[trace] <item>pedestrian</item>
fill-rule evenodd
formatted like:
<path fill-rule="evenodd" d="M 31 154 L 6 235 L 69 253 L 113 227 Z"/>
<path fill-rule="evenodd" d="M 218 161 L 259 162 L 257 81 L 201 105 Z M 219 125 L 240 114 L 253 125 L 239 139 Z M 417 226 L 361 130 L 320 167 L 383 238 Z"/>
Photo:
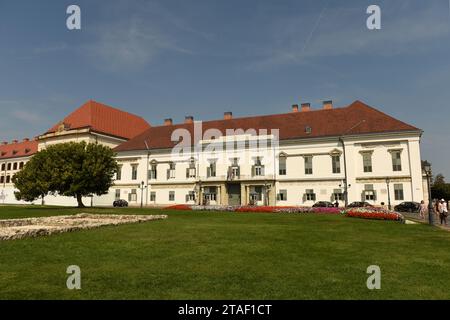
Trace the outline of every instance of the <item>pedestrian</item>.
<path fill-rule="evenodd" d="M 420 208 L 419 212 L 420 216 L 421 219 L 425 219 L 425 214 L 427 210 L 427 205 L 426 207 L 425 203 L 423 199 L 420 204 Z"/>
<path fill-rule="evenodd" d="M 336 202 L 335 201 L 334 205 L 337 209 L 339 207 L 339 203 L 337 199 Z"/>
<path fill-rule="evenodd" d="M 440 200 L 438 200 L 437 212 L 438 212 L 440 220 L 441 225 L 443 225 L 444 219 L 445 221 L 444 216 L 445 218 L 444 213 L 444 200 L 442 199 Z"/>
<path fill-rule="evenodd" d="M 445 226 L 446 224 L 447 226 L 447 219 L 448 213 L 447 202 L 443 199 L 441 199 L 442 207 L 441 221 L 441 225 L 442 225 L 444 221 Z"/>
<path fill-rule="evenodd" d="M 440 201 L 437 199 L 435 199 L 434 204 L 434 213 L 437 219 L 438 218 L 439 220 L 440 216 L 439 209 L 440 205 Z"/>

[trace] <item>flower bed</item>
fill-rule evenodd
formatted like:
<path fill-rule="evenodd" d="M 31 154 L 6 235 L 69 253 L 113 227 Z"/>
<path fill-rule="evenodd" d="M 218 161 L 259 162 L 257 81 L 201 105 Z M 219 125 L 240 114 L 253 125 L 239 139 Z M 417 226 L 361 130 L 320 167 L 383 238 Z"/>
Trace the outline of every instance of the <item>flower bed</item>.
<path fill-rule="evenodd" d="M 186 205 L 180 205 L 167 206 L 165 209 L 176 210 L 185 210 L 208 211 L 215 211 L 238 212 L 268 213 L 305 213 L 328 214 L 340 214 L 342 211 L 342 209 L 334 207 L 327 208 L 317 207 L 307 207 L 285 206 L 232 206 L 216 205 L 212 206 Z"/>
<path fill-rule="evenodd" d="M 345 215 L 349 217 L 380 220 L 384 220 L 399 221 L 403 222 L 405 217 L 399 213 L 378 208 L 353 208 L 345 211 Z"/>
<path fill-rule="evenodd" d="M 174 210 L 192 210 L 192 207 L 189 205 L 181 204 L 177 204 L 179 205 L 174 205 L 166 207 L 163 209 Z"/>

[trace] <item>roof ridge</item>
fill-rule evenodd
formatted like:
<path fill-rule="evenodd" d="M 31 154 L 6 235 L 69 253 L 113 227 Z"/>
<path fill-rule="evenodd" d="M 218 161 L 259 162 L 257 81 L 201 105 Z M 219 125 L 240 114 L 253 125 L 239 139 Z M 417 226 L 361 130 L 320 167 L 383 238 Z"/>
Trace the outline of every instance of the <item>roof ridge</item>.
<path fill-rule="evenodd" d="M 325 112 L 334 111 L 338 110 L 341 111 L 350 107 L 351 105 L 352 104 L 343 107 L 339 107 L 331 109 L 314 109 L 307 111 L 290 112 L 280 113 L 271 114 L 259 115 L 248 116 L 238 117 L 230 119 L 214 119 L 210 120 L 202 121 L 203 123 L 220 122 L 225 121 L 242 120 L 258 118 L 266 118 L 275 116 L 292 115 L 308 114 L 316 112 Z M 186 125 L 186 123 L 177 123 L 179 124 L 175 124 L 171 125 L 171 127 L 180 126 Z M 169 127 L 163 124 L 156 126 L 152 126 L 152 128 L 167 127 Z M 195 123 L 195 118 L 194 121 Z"/>
<path fill-rule="evenodd" d="M 417 130 L 422 130 L 418 128 L 417 127 L 407 123 L 392 116 L 369 105 L 359 100 L 357 100 L 353 102 L 349 107 L 351 107 L 357 103 L 366 108 L 370 109 L 370 110 L 389 118 L 393 119 L 403 124 L 411 127 Z"/>

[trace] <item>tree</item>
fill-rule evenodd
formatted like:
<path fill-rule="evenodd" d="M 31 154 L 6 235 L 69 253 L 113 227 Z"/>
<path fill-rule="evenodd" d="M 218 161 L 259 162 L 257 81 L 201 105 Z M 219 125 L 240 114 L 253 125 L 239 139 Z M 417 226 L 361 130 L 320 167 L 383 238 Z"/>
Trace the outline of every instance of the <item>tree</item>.
<path fill-rule="evenodd" d="M 22 170 L 13 176 L 12 180 L 16 187 L 19 191 L 14 193 L 17 200 L 22 200 L 30 202 L 35 200 L 41 196 L 42 204 L 44 204 L 44 197 L 49 193 L 51 177 L 51 166 L 44 152 L 39 152 L 26 164 Z"/>
<path fill-rule="evenodd" d="M 16 186 L 19 190 L 16 196 L 26 201 L 30 201 L 34 200 L 39 196 L 50 194 L 56 194 L 75 197 L 77 200 L 78 207 L 84 207 L 82 197 L 95 194 L 100 196 L 107 193 L 113 182 L 113 177 L 118 168 L 113 151 L 104 145 L 69 142 L 69 143 L 55 144 L 39 152 L 27 163 L 22 171 L 18 173 L 14 179 Z"/>
<path fill-rule="evenodd" d="M 450 199 L 450 184 L 449 184 L 445 182 L 445 178 L 443 174 L 439 173 L 440 174 L 437 174 L 433 180 L 433 185 L 432 183 L 431 190 L 432 198 L 435 199 Z"/>
<path fill-rule="evenodd" d="M 443 174 L 439 173 L 439 175 L 438 173 L 434 179 L 433 184 L 434 185 L 438 185 L 445 184 L 445 178 Z"/>

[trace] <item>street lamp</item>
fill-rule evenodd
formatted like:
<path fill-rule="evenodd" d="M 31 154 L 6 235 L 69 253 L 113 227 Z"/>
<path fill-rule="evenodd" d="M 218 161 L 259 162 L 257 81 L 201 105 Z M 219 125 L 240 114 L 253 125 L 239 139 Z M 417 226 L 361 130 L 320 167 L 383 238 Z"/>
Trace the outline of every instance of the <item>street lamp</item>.
<path fill-rule="evenodd" d="M 144 186 L 145 184 L 143 180 L 141 183 L 141 204 L 140 206 L 142 210 L 143 206 L 143 195 L 144 189 L 148 186 Z"/>
<path fill-rule="evenodd" d="M 432 174 L 431 163 L 427 162 L 429 161 L 424 161 L 423 164 L 423 169 L 425 172 L 427 178 L 428 198 L 429 203 L 428 204 L 429 225 L 433 225 L 433 207 L 432 203 L 431 186 L 431 180 Z"/>
<path fill-rule="evenodd" d="M 388 209 L 391 210 L 391 204 L 390 191 L 390 187 L 389 182 L 390 184 L 390 179 L 388 176 L 386 179 L 387 188 L 388 200 Z"/>

